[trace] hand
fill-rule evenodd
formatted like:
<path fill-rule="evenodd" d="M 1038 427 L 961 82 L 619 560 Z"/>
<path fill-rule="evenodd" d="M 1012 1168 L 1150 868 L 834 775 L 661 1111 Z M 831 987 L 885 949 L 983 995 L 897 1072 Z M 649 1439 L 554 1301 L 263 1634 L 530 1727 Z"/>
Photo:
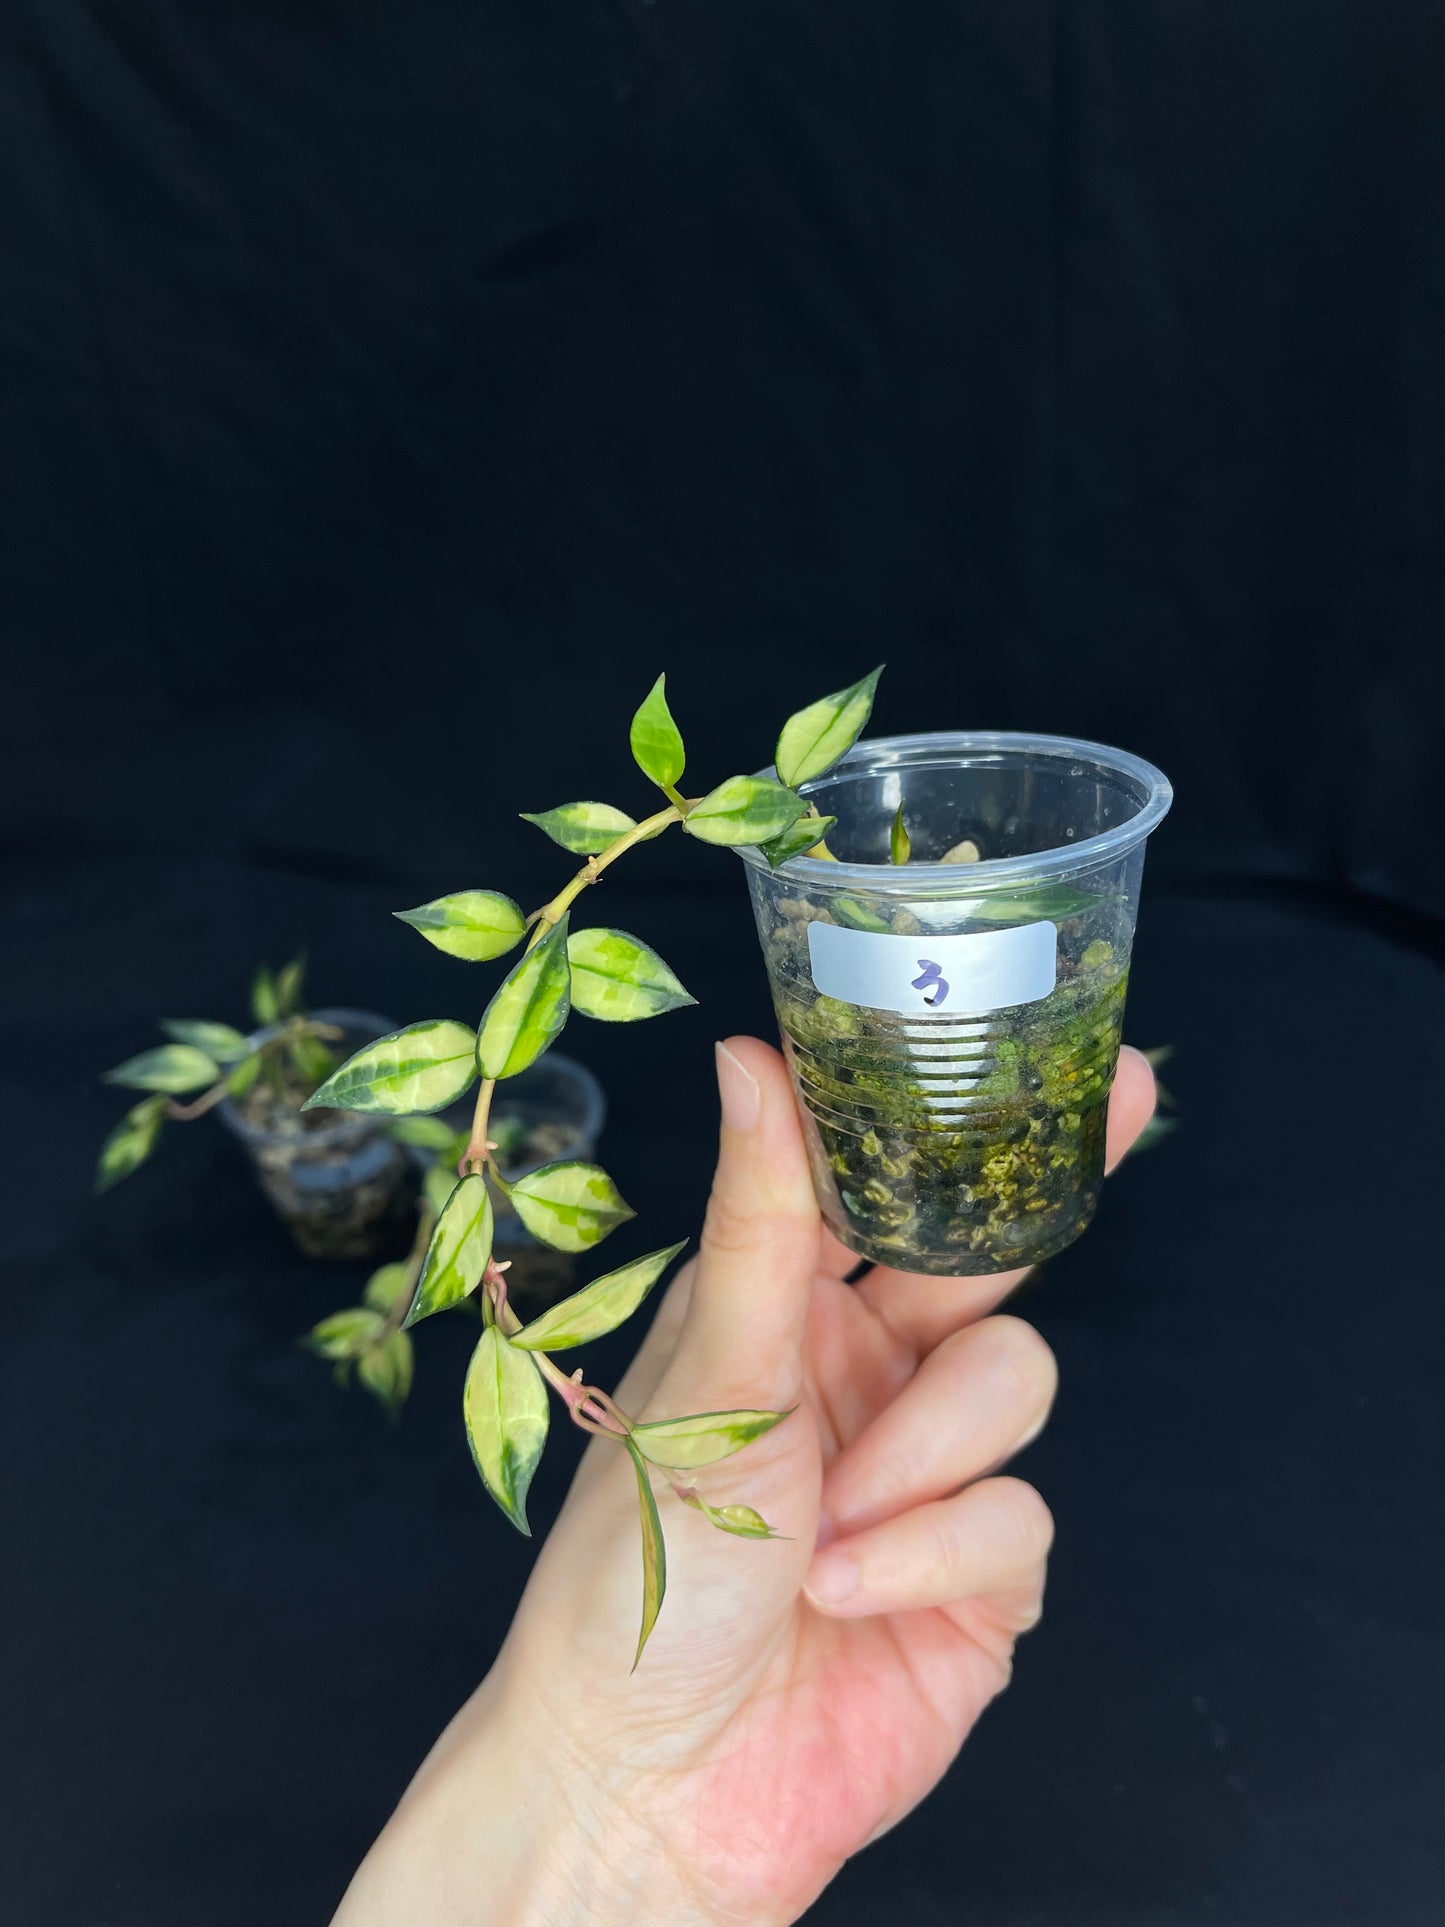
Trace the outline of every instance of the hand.
<path fill-rule="evenodd" d="M 854 1288 L 842 1282 L 857 1260 L 821 1227 L 783 1060 L 758 1040 L 734 1039 L 717 1050 L 723 1118 L 720 1159 L 698 1258 L 677 1277 L 616 1400 L 637 1418 L 741 1407 L 799 1408 L 738 1456 L 695 1476 L 709 1502 L 750 1504 L 787 1538 L 756 1542 L 723 1535 L 658 1485 L 670 1560 L 666 1606 L 634 1675 L 641 1583 L 633 1467 L 618 1445 L 595 1440 L 541 1555 L 495 1669 L 440 1740 L 341 1905 L 343 1927 L 460 1927 L 464 1924 L 791 1923 L 850 1855 L 904 1816 L 940 1778 L 985 1705 L 1008 1681 L 1015 1639 L 1039 1619 L 1052 1522 L 1034 1488 L 997 1471 L 1044 1426 L 1056 1385 L 1053 1355 L 1029 1325 L 995 1310 L 1024 1274 L 948 1280 L 875 1268 Z M 1141 1054 L 1122 1052 L 1109 1115 L 1110 1165 L 1122 1156 L 1153 1109 L 1153 1076 Z"/>

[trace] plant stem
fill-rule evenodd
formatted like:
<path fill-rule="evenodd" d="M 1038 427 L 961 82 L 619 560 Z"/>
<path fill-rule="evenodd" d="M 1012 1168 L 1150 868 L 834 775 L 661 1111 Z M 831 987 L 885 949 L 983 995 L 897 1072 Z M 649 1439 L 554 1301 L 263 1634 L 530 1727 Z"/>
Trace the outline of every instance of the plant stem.
<path fill-rule="evenodd" d="M 165 1116 L 175 1121 L 190 1121 L 204 1114 L 216 1106 L 227 1094 L 230 1079 L 224 1078 L 198 1098 L 187 1104 L 180 1104 L 173 1098 L 168 1101 Z"/>
<path fill-rule="evenodd" d="M 569 1416 L 582 1430 L 620 1442 L 631 1429 L 631 1422 L 604 1393 L 565 1373 L 545 1351 L 530 1351 L 543 1376 L 567 1408 Z M 522 1328 L 522 1322 L 504 1297 L 498 1307 L 498 1322 L 503 1332 L 510 1337 Z"/>
<path fill-rule="evenodd" d="M 476 1099 L 469 1141 L 461 1162 L 468 1169 L 485 1166 L 490 1156 L 490 1141 L 488 1137 L 489 1115 L 496 1084 L 496 1079 L 483 1079 Z"/>
<path fill-rule="evenodd" d="M 600 853 L 589 858 L 566 886 L 536 913 L 528 948 L 534 947 L 561 919 L 583 889 L 598 881 L 602 873 L 626 851 L 683 818 L 686 811 L 686 803 L 672 803 L 665 809 L 639 822 Z"/>

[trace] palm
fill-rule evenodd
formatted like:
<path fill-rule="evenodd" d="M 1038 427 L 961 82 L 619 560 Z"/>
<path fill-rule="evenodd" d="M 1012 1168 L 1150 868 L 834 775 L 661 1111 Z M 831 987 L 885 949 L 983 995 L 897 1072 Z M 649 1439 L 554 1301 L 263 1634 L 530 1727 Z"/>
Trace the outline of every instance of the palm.
<path fill-rule="evenodd" d="M 722 1152 L 698 1259 L 679 1275 L 616 1399 L 641 1419 L 744 1407 L 798 1410 L 739 1455 L 696 1476 L 710 1503 L 747 1502 L 786 1537 L 766 1543 L 727 1537 L 660 1488 L 669 1564 L 666 1604 L 636 1674 L 629 1673 L 643 1595 L 632 1462 L 614 1443 L 594 1442 L 541 1557 L 496 1669 L 434 1749 L 342 1907 L 349 1923 L 475 1920 L 476 1894 L 493 1890 L 495 1836 L 476 1822 L 496 1806 L 501 1781 L 533 1788 L 545 1836 L 561 1834 L 543 1869 L 513 1849 L 514 1884 L 546 1891 L 550 1917 L 570 1917 L 576 1882 L 610 1874 L 622 1917 L 724 1921 L 771 1927 L 794 1920 L 851 1852 L 910 1809 L 941 1775 L 983 1706 L 1006 1680 L 1013 1639 L 1038 1616 L 1051 1521 L 1032 1487 L 992 1475 L 1041 1427 L 1052 1397 L 1055 1366 L 1044 1342 L 1017 1318 L 989 1316 L 1020 1278 L 930 1279 L 877 1268 L 853 1288 L 843 1282 L 854 1260 L 820 1226 L 792 1095 L 778 1054 L 749 1039 L 721 1049 Z M 1152 1109 L 1153 1081 L 1143 1057 L 1124 1053 L 1110 1108 L 1111 1160 L 1117 1161 Z M 520 1817 L 515 1800 L 502 1831 L 510 1840 Z"/>
<path fill-rule="evenodd" d="M 631 1469 L 614 1446 L 595 1445 L 538 1569 L 535 1584 L 553 1606 L 544 1619 L 589 1680 L 589 1726 L 606 1752 L 654 1781 L 654 1806 L 679 1827 L 697 1828 L 710 1879 L 754 1920 L 795 1917 L 850 1854 L 915 1805 L 944 1771 L 982 1708 L 1006 1681 L 1013 1637 L 1032 1617 L 1036 1601 L 979 1601 L 851 1620 L 832 1619 L 816 1611 L 799 1589 L 814 1549 L 825 1470 L 915 1376 L 921 1356 L 875 1309 L 890 1274 L 875 1274 L 860 1292 L 824 1268 L 814 1281 L 803 1360 L 804 1389 L 799 1411 L 775 1433 L 704 1476 L 707 1496 L 755 1504 L 787 1538 L 759 1546 L 726 1538 L 663 1492 L 658 1495 L 671 1557 L 667 1605 L 635 1677 L 620 1664 L 636 1637 L 640 1583 Z M 660 1373 L 674 1308 L 665 1306 L 657 1335 L 618 1394 L 641 1405 Z M 593 1577 L 578 1611 L 559 1619 L 554 1592 L 580 1563 Z M 978 1280 L 984 1302 L 993 1302 L 1013 1280 Z M 739 1382 L 736 1401 L 757 1404 L 768 1389 Z M 527 1653 L 529 1677 L 549 1676 L 541 1653 Z M 648 1417 L 676 1410 L 665 1396 L 646 1405 Z M 686 1297 L 686 1273 L 674 1293 Z"/>

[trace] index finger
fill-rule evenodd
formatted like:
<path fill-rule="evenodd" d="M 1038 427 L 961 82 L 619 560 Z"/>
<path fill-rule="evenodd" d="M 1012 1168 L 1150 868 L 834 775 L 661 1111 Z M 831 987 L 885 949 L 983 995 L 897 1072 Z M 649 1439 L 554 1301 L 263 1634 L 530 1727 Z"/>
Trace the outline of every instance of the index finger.
<path fill-rule="evenodd" d="M 944 1277 L 909 1273 L 879 1265 L 862 1277 L 856 1288 L 859 1295 L 892 1334 L 921 1358 L 954 1332 L 988 1315 L 1022 1283 L 1031 1268 L 974 1277 Z M 1115 1169 L 1139 1135 L 1156 1106 L 1153 1070 L 1141 1052 L 1127 1046 L 1121 1048 L 1109 1105 L 1106 1146 L 1106 1171 Z"/>

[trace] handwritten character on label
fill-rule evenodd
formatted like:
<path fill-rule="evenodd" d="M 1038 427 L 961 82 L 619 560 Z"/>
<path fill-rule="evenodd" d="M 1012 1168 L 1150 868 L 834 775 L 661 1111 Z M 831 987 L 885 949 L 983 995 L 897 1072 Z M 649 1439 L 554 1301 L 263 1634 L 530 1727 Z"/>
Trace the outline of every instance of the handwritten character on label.
<path fill-rule="evenodd" d="M 933 1008 L 940 1008 L 947 999 L 950 986 L 942 976 L 941 967 L 938 963 L 925 959 L 917 959 L 921 974 L 912 981 L 912 987 L 924 991 L 924 1002 Z"/>

